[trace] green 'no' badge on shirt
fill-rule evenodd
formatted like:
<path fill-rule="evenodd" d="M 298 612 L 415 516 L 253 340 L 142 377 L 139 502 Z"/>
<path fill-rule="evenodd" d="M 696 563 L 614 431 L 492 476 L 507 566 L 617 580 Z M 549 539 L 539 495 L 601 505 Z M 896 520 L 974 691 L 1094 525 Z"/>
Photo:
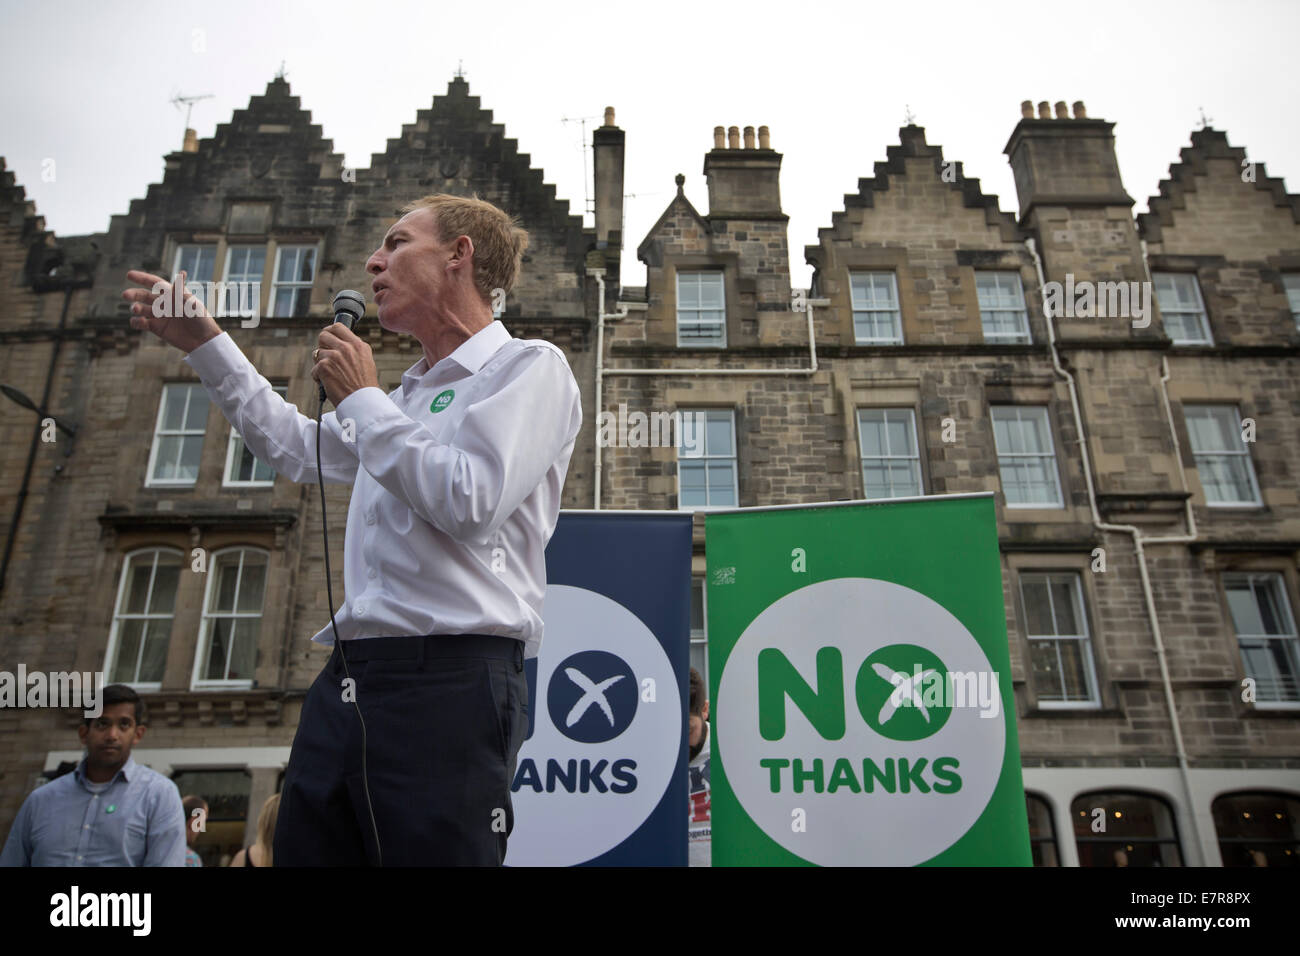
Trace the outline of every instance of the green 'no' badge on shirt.
<path fill-rule="evenodd" d="M 434 413 L 438 413 L 442 411 L 450 405 L 454 398 L 455 392 L 451 389 L 447 389 L 436 396 L 430 406 L 430 411 Z"/>

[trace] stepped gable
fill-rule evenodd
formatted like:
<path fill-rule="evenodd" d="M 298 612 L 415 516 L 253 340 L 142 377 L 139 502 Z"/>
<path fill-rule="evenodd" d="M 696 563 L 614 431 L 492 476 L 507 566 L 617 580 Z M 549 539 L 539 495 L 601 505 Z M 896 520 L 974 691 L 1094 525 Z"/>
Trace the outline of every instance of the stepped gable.
<path fill-rule="evenodd" d="M 545 233 L 556 246 L 566 250 L 565 260 L 580 263 L 589 246 L 594 246 L 594 230 L 584 230 L 582 216 L 571 214 L 569 201 L 557 198 L 555 185 L 544 182 L 544 170 L 532 166 L 530 154 L 519 152 L 517 140 L 506 137 L 504 124 L 493 122 L 493 111 L 481 108 L 479 97 L 470 95 L 468 82 L 458 75 L 449 82 L 446 94 L 434 97 L 430 108 L 417 111 L 415 123 L 404 124 L 400 137 L 389 139 L 386 152 L 373 154 L 370 169 L 359 172 L 358 183 L 369 183 L 376 190 L 385 183 L 400 205 L 422 194 L 444 192 L 459 195 L 475 194 L 518 217 L 530 234 Z M 409 196 L 393 193 L 392 186 L 415 185 Z M 530 246 L 530 258 L 539 251 L 540 240 L 534 239 Z"/>
<path fill-rule="evenodd" d="M 39 291 L 57 256 L 57 247 L 54 234 L 45 228 L 44 218 L 37 214 L 35 202 L 26 197 L 25 188 L 17 182 L 15 173 L 9 169 L 4 158 L 0 156 L 0 267 L 3 271 L 3 280 L 7 288 L 23 288 Z M 11 315 L 0 319 L 0 323 L 7 325 L 14 321 Z"/>
<path fill-rule="evenodd" d="M 874 207 L 874 194 L 891 188 L 890 176 L 906 176 L 905 158 L 930 157 L 938 180 L 944 181 L 945 163 L 941 146 L 927 144 L 923 127 L 909 125 L 899 129 L 900 144 L 889 146 L 886 151 L 887 160 L 874 163 L 874 177 L 859 179 L 857 193 L 844 195 L 845 210 L 832 213 L 832 225 L 818 229 L 819 238 L 835 238 L 843 233 L 843 227 L 851 221 L 850 210 Z M 947 184 L 962 195 L 964 207 L 983 210 L 986 222 L 999 227 L 1004 239 L 1009 242 L 1023 241 L 1023 237 L 1013 215 L 1000 210 L 998 196 L 983 193 L 979 178 L 968 178 L 964 174 L 962 161 L 954 161 Z M 820 244 L 807 246 L 810 255 L 819 248 Z"/>
<path fill-rule="evenodd" d="M 311 123 L 311 112 L 302 108 L 300 98 L 292 94 L 288 80 L 277 76 L 268 83 L 264 95 L 251 97 L 247 108 L 233 112 L 230 122 L 218 124 L 212 137 L 199 140 L 195 151 L 176 151 L 166 156 L 163 183 L 150 185 L 144 198 L 131 201 L 130 215 L 145 211 L 151 202 L 159 202 L 171 192 L 220 194 L 225 187 L 238 184 L 237 191 L 241 199 L 282 199 L 285 180 L 299 182 L 323 179 L 342 188 L 343 156 L 333 150 L 332 141 L 323 138 L 321 126 Z M 221 226 L 219 217 L 209 221 L 185 222 L 186 227 Z"/>
<path fill-rule="evenodd" d="M 0 208 L 6 233 L 19 240 L 25 241 L 53 235 L 45 229 L 43 217 L 37 214 L 34 200 L 27 199 L 23 185 L 17 183 L 15 172 L 8 169 L 6 159 L 0 155 Z"/>
<path fill-rule="evenodd" d="M 664 234 L 670 230 L 671 225 L 675 224 L 674 237 L 680 237 L 683 231 L 682 227 L 693 224 L 698 228 L 700 237 L 708 237 L 711 232 L 708 221 L 697 211 L 684 193 L 684 175 L 676 174 L 676 194 L 637 248 L 637 258 L 649 266 L 662 266 L 661 250 L 656 244 L 656 240 L 664 238 Z"/>
<path fill-rule="evenodd" d="M 247 108 L 234 111 L 230 121 L 217 126 L 212 137 L 188 142 L 190 146 L 165 155 L 163 182 L 149 184 L 144 197 L 131 200 L 126 214 L 112 215 L 96 277 L 92 314 L 126 313 L 119 294 L 125 269 L 140 268 L 157 272 L 167 267 L 159 260 L 161 236 L 223 231 L 231 200 L 272 203 L 276 226 L 322 230 L 337 226 L 349 184 L 342 180 L 343 157 L 335 151 L 283 77 L 276 76 L 267 85 L 265 94 L 251 97 Z"/>
<path fill-rule="evenodd" d="M 4 158 L 0 156 L 0 281 L 17 296 L 0 317 L 0 330 L 30 329 L 57 323 L 57 317 L 43 309 L 39 300 L 40 294 L 88 286 L 98 253 L 99 235 L 57 238 L 53 231 L 46 228 L 44 217 L 37 213 L 35 201 L 29 198 Z"/>
<path fill-rule="evenodd" d="M 1162 227 L 1173 227 L 1175 211 L 1186 209 L 1186 193 L 1197 191 L 1196 178 L 1208 176 L 1206 162 L 1210 159 L 1231 159 L 1239 167 L 1245 168 L 1246 148 L 1229 145 L 1226 132 L 1206 127 L 1191 133 L 1192 146 L 1180 149 L 1180 161 L 1171 165 L 1168 177 L 1159 183 L 1157 195 L 1151 197 L 1148 203 L 1149 212 L 1138 215 L 1138 230 L 1143 239 L 1154 242 L 1160 241 Z M 1300 195 L 1288 194 L 1281 178 L 1267 176 L 1264 162 L 1254 163 L 1254 183 L 1242 181 L 1242 186 L 1270 192 L 1275 206 L 1289 207 L 1294 221 L 1300 225 Z"/>

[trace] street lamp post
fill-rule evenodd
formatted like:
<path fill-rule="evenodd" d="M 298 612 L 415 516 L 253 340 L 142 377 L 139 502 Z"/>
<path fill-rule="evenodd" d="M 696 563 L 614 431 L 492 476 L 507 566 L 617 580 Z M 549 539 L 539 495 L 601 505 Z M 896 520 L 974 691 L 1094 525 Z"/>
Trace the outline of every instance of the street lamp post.
<path fill-rule="evenodd" d="M 38 443 L 35 435 L 29 451 L 22 482 L 18 494 L 6 541 L 3 558 L 0 562 L 0 593 L 2 593 L 27 495 L 32 471 L 34 466 Z M 70 440 L 65 443 L 64 459 L 72 454 L 78 427 L 74 424 L 61 422 L 38 405 L 22 391 L 7 384 L 0 384 L 0 392 L 17 404 L 36 412 L 44 422 L 48 418 L 57 429 L 68 435 Z M 64 465 L 60 463 L 55 466 L 56 473 L 62 472 Z"/>

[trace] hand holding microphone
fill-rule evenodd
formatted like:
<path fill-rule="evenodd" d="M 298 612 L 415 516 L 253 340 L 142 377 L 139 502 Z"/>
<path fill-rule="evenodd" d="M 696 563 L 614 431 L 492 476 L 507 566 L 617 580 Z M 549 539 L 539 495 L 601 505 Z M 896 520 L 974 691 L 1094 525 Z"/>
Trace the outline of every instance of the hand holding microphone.
<path fill-rule="evenodd" d="M 334 297 L 335 321 L 320 333 L 318 344 L 312 355 L 314 363 L 312 376 L 320 385 L 320 399 L 328 398 L 337 407 L 342 400 L 356 390 L 367 387 L 379 387 L 377 371 L 370 347 L 353 332 L 365 312 L 365 299 L 354 290 L 343 290 Z"/>

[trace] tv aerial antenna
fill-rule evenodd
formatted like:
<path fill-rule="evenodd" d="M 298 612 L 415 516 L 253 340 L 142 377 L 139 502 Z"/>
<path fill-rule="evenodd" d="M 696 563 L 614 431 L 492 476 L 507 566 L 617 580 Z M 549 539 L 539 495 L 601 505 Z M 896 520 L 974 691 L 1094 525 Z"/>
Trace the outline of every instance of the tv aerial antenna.
<path fill-rule="evenodd" d="M 590 194 L 590 186 L 587 167 L 587 143 L 586 124 L 588 120 L 602 119 L 602 116 L 584 116 L 575 118 L 563 117 L 559 120 L 562 124 L 579 123 L 581 130 L 581 141 L 579 147 L 583 153 L 584 210 L 587 213 L 594 213 L 594 206 Z"/>
<path fill-rule="evenodd" d="M 183 96 L 178 94 L 169 101 L 179 110 L 184 103 L 186 110 L 185 129 L 189 129 L 192 109 L 194 103 L 207 98 L 213 98 L 214 94 L 208 94 L 188 96 Z"/>

